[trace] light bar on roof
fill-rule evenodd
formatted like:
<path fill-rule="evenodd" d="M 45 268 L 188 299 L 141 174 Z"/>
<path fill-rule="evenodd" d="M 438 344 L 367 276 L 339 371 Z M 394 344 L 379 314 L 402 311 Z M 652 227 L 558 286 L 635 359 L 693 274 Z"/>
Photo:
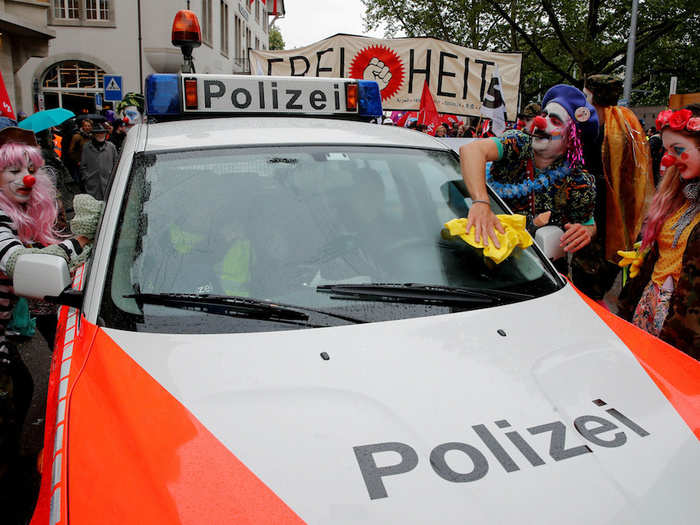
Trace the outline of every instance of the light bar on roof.
<path fill-rule="evenodd" d="M 196 74 L 178 75 L 151 75 L 147 80 L 147 94 L 153 101 L 146 101 L 151 115 L 172 115 L 172 97 L 177 97 L 182 116 L 190 114 L 262 114 L 282 116 L 296 115 L 303 116 L 332 116 L 365 118 L 382 116 L 380 89 L 374 81 L 339 78 L 252 76 Z M 160 108 L 167 108 L 166 112 L 160 112 Z"/>

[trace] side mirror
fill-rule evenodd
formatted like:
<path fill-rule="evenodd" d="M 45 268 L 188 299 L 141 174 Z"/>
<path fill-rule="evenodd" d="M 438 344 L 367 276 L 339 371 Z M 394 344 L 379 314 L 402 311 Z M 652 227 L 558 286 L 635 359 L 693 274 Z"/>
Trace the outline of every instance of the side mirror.
<path fill-rule="evenodd" d="M 561 258 L 565 256 L 565 253 L 563 249 L 560 245 L 560 240 L 563 234 L 563 230 L 557 226 L 548 225 L 538 228 L 535 234 L 535 241 L 540 248 L 549 259 L 553 261 Z"/>
<path fill-rule="evenodd" d="M 70 290 L 71 278 L 67 263 L 62 257 L 43 254 L 26 254 L 18 257 L 13 276 L 13 286 L 15 295 L 45 300 L 56 303 L 79 307 L 82 302 L 82 292 Z"/>

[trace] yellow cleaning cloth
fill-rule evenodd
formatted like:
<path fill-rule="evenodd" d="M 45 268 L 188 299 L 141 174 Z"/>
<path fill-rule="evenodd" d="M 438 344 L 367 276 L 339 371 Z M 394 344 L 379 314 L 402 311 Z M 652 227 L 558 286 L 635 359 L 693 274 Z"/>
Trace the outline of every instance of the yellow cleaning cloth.
<path fill-rule="evenodd" d="M 526 248 L 533 244 L 532 238 L 526 229 L 526 217 L 522 215 L 514 215 L 500 214 L 496 216 L 504 227 L 505 232 L 501 233 L 496 230 L 495 233 L 501 247 L 497 249 L 491 241 L 485 248 L 482 242 L 476 242 L 475 237 L 475 230 L 474 226 L 469 233 L 466 232 L 467 218 L 454 219 L 444 224 L 445 228 L 442 232 L 443 238 L 448 239 L 452 237 L 458 236 L 464 241 L 474 247 L 484 249 L 483 253 L 485 257 L 492 259 L 498 265 L 507 258 L 516 247 Z"/>

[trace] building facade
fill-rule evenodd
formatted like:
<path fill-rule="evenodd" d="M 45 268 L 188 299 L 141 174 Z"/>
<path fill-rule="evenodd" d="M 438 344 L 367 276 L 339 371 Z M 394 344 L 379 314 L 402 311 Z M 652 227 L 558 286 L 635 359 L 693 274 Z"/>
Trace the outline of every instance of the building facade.
<path fill-rule="evenodd" d="M 0 71 L 12 106 L 16 114 L 21 108 L 18 98 L 15 77 L 19 70 L 33 57 L 46 57 L 49 52 L 49 41 L 55 37 L 55 31 L 47 26 L 47 15 L 49 7 L 49 0 L 0 0 Z"/>
<path fill-rule="evenodd" d="M 628 108 L 633 112 L 643 125 L 645 129 L 655 126 L 655 119 L 659 112 L 660 112 L 667 108 L 664 106 L 638 106 Z"/>
<path fill-rule="evenodd" d="M 104 75 L 121 75 L 123 92 L 142 92 L 144 79 L 151 73 L 173 73 L 179 71 L 182 64 L 181 50 L 171 45 L 171 32 L 173 20 L 178 10 L 190 8 L 198 16 L 202 33 L 202 45 L 194 51 L 195 66 L 198 73 L 248 73 L 248 48 L 267 49 L 269 44 L 268 9 L 262 0 L 46 0 L 43 6 L 46 18 L 48 53 L 28 58 L 14 74 L 15 109 L 31 113 L 43 108 L 64 107 L 77 113 L 97 111 L 96 98 L 104 92 Z M 40 2 L 21 0 L 23 4 Z"/>

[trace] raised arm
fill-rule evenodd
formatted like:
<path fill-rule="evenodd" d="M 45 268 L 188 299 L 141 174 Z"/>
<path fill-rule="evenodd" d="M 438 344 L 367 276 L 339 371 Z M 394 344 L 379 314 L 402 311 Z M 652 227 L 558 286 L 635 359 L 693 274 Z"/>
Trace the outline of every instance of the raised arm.
<path fill-rule="evenodd" d="M 486 185 L 485 174 L 486 162 L 499 160 L 499 148 L 492 139 L 475 140 L 460 147 L 460 164 L 463 178 L 473 202 L 468 214 L 467 231 L 469 232 L 472 226 L 476 227 L 475 234 L 476 242 L 483 241 L 484 245 L 488 245 L 490 237 L 496 247 L 501 247 L 494 230 L 504 233 L 504 228 L 491 209 Z"/>

